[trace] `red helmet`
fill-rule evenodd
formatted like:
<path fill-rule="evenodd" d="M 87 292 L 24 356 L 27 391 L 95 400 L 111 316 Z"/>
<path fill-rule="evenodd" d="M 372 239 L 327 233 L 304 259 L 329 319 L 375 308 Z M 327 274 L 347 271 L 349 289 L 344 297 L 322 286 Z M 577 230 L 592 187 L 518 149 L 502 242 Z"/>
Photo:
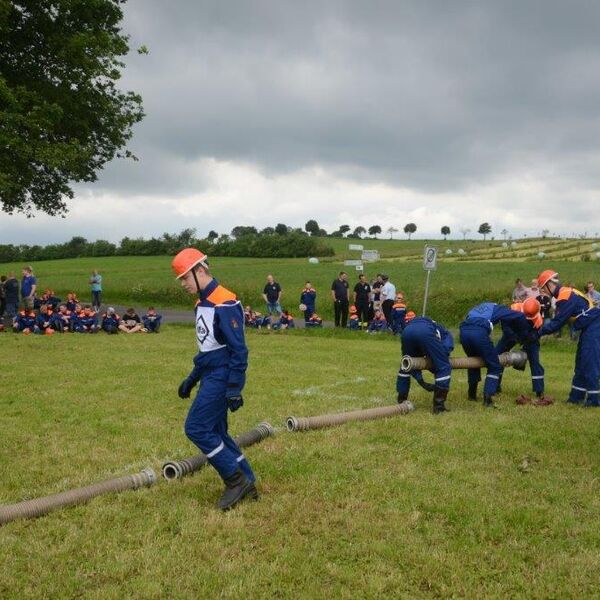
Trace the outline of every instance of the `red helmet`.
<path fill-rule="evenodd" d="M 204 253 L 194 248 L 185 248 L 176 255 L 173 260 L 171 266 L 178 280 L 195 267 L 200 264 L 206 265 L 207 257 Z"/>
<path fill-rule="evenodd" d="M 549 282 L 558 283 L 558 273 L 550 269 L 545 270 L 538 275 L 538 286 L 541 288 L 545 286 Z"/>

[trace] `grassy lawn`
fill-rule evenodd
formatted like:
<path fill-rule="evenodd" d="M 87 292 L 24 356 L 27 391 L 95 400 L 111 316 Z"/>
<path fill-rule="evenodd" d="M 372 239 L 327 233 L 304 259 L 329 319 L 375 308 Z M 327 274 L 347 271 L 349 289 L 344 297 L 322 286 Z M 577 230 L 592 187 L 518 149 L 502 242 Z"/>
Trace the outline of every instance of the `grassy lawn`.
<path fill-rule="evenodd" d="M 529 389 L 529 374 L 508 370 L 497 412 L 466 400 L 466 372 L 455 371 L 449 404 L 453 412 L 435 418 L 430 414 L 430 395 L 412 386 L 417 410 L 408 416 L 300 434 L 284 433 L 246 451 L 259 477 L 260 500 L 223 515 L 214 508 L 222 486 L 209 468 L 180 482 L 158 484 L 154 488 L 108 496 L 34 520 L 15 522 L 0 528 L 0 598 L 85 598 L 312 597 L 376 598 L 485 597 L 563 598 L 597 597 L 600 562 L 600 465 L 597 448 L 600 411 L 579 409 L 560 402 L 545 408 L 515 406 L 514 397 Z M 182 432 L 188 402 L 177 399 L 176 387 L 189 370 L 194 349 L 192 328 L 172 325 L 156 336 L 0 336 L 2 440 L 0 447 L 0 502 L 8 503 L 64 490 L 152 466 L 157 470 L 164 459 L 186 457 L 195 451 Z M 251 360 L 244 408 L 231 417 L 231 430 L 236 434 L 266 419 L 279 428 L 289 414 L 303 416 L 393 403 L 400 344 L 394 338 L 319 331 L 282 334 L 248 332 Z M 548 391 L 560 401 L 567 395 L 575 347 L 569 342 L 551 340 L 542 346 Z"/>

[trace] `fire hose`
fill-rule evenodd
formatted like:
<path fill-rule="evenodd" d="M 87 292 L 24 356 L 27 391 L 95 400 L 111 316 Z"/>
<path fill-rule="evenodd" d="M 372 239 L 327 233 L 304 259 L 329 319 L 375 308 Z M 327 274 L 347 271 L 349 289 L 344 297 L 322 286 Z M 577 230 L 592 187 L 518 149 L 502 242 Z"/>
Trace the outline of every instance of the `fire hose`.
<path fill-rule="evenodd" d="M 310 417 L 299 417 L 291 416 L 286 419 L 286 426 L 289 431 L 304 431 L 314 429 L 320 429 L 345 423 L 355 421 L 366 421 L 398 415 L 404 415 L 414 410 L 414 405 L 409 401 L 405 401 L 394 405 L 334 414 L 319 415 Z"/>
<path fill-rule="evenodd" d="M 205 454 L 200 453 L 191 457 L 177 461 L 170 461 L 163 464 L 162 469 L 162 474 L 165 479 L 169 480 L 178 479 L 193 472 L 197 471 L 207 464 L 208 460 Z M 237 444 L 241 447 L 247 447 L 260 442 L 264 439 L 274 434 L 274 429 L 268 422 L 262 422 L 254 428 L 234 438 Z"/>
<path fill-rule="evenodd" d="M 10 505 L 0 506 L 0 525 L 21 518 L 32 518 L 44 515 L 55 509 L 84 503 L 93 498 L 107 493 L 138 489 L 142 487 L 148 487 L 156 483 L 156 475 L 153 469 L 147 468 L 138 473 L 127 475 L 119 478 L 107 480 L 88 486 L 71 490 L 48 496 L 29 500 Z"/>
<path fill-rule="evenodd" d="M 403 372 L 409 372 L 415 370 L 429 370 L 433 368 L 433 364 L 430 357 L 414 357 L 407 355 L 402 357 L 400 370 Z M 510 351 L 498 355 L 500 363 L 503 367 L 512 366 L 518 369 L 523 369 L 527 362 L 527 353 L 520 351 Z M 450 364 L 453 369 L 458 369 L 479 368 L 487 366 L 483 359 L 479 357 L 458 357 L 454 358 L 450 358 Z"/>

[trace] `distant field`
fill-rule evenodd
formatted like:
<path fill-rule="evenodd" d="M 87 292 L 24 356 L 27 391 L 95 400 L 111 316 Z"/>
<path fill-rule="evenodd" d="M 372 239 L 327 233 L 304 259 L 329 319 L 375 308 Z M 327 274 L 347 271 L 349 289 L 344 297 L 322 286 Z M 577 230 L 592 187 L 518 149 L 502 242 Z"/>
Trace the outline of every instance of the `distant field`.
<path fill-rule="evenodd" d="M 522 277 L 527 282 L 547 266 L 556 268 L 565 282 L 571 281 L 580 287 L 589 279 L 600 281 L 600 261 L 578 262 L 555 259 L 523 259 L 519 262 L 481 259 L 465 261 L 441 257 L 438 269 L 431 277 L 429 315 L 451 325 L 456 325 L 471 306 L 483 301 L 509 302 L 516 277 Z M 159 307 L 191 307 L 190 297 L 181 291 L 170 270 L 170 256 L 152 257 L 123 257 L 87 258 L 40 262 L 33 265 L 41 288 L 50 287 L 62 298 L 71 290 L 77 291 L 83 301 L 89 298 L 87 280 L 92 269 L 97 267 L 104 276 L 104 301 L 111 304 L 155 305 Z M 270 259 L 218 258 L 211 259 L 211 264 L 218 279 L 237 293 L 245 304 L 251 304 L 260 310 L 263 304 L 261 294 L 267 274 L 272 273 L 284 288 L 283 305 L 297 314 L 300 292 L 306 279 L 310 279 L 318 292 L 317 309 L 327 320 L 333 318 L 329 289 L 338 272 L 343 269 L 349 271 L 352 287 L 357 280 L 357 274 L 353 267 L 344 267 L 342 258 L 336 258 L 313 266 L 305 259 Z M 388 273 L 398 289 L 405 291 L 410 306 L 418 312 L 422 307 L 425 276 L 420 255 L 418 260 L 389 259 L 366 265 L 365 272 L 369 279 L 381 271 Z M 5 264 L 0 267 L 0 274 L 13 269 L 20 275 L 21 264 Z M 410 242 L 412 251 L 422 252 L 423 242 Z M 409 242 L 393 242 L 401 245 Z M 365 247 L 372 246 L 365 241 Z"/>

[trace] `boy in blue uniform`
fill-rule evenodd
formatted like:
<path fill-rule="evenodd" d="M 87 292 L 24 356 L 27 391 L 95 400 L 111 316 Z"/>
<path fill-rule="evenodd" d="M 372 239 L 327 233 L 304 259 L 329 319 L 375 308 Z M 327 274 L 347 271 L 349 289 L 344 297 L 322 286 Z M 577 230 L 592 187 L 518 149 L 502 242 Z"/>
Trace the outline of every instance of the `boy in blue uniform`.
<path fill-rule="evenodd" d="M 355 305 L 351 305 L 349 309 L 349 320 L 347 325 L 348 329 L 353 330 L 357 330 L 361 329 L 361 325 L 360 316 L 358 313 L 357 307 Z"/>
<path fill-rule="evenodd" d="M 311 316 L 315 312 L 316 302 L 316 291 L 308 280 L 305 284 L 305 288 L 302 290 L 300 298 L 300 310 L 303 311 L 305 323 L 309 321 Z"/>
<path fill-rule="evenodd" d="M 51 308 L 44 304 L 40 306 L 39 315 L 36 317 L 34 331 L 36 333 L 43 334 L 49 329 L 53 329 L 52 325 L 54 320 L 53 316 L 53 312 Z"/>
<path fill-rule="evenodd" d="M 600 407 L 600 308 L 594 306 L 592 301 L 581 292 L 573 288 L 560 285 L 557 272 L 550 270 L 545 270 L 538 276 L 538 285 L 542 293 L 554 298 L 556 302 L 556 311 L 553 319 L 545 322 L 540 331 L 540 335 L 547 335 L 557 332 L 569 321 L 574 330 L 580 332 L 577 349 L 571 390 L 567 401 L 574 404 L 582 404 L 587 407 Z"/>
<path fill-rule="evenodd" d="M 36 321 L 36 316 L 34 310 L 21 310 L 16 316 L 14 321 L 13 328 L 14 332 L 19 333 L 29 334 L 33 332 L 35 327 Z"/>
<path fill-rule="evenodd" d="M 491 337 L 494 325 L 498 323 L 507 324 L 520 339 L 531 340 L 535 339 L 537 334 L 533 333 L 527 320 L 522 312 L 515 311 L 503 305 L 490 302 L 478 304 L 468 312 L 466 319 L 459 325 L 460 335 L 460 341 L 467 356 L 472 357 L 481 357 L 485 362 L 487 369 L 484 387 L 483 407 L 496 408 L 492 398 L 497 393 L 500 377 L 503 370 Z M 470 400 L 476 400 L 477 387 L 481 377 L 481 370 L 477 368 L 469 368 L 468 373 L 469 392 L 468 396 Z"/>
<path fill-rule="evenodd" d="M 507 322 L 501 323 L 502 335 L 496 346 L 496 351 L 498 355 L 511 350 L 516 344 L 520 343 L 527 356 L 531 372 L 532 388 L 537 397 L 536 404 L 541 405 L 551 404 L 554 400 L 544 395 L 544 369 L 540 361 L 540 347 L 539 338 L 531 336 L 529 331 L 526 336 L 517 334 Z M 525 315 L 533 329 L 539 329 L 543 323 L 540 304 L 535 298 L 531 297 L 522 302 L 511 305 L 511 309 L 521 312 Z M 532 401 L 530 397 L 522 394 L 517 401 L 520 404 L 526 404 Z M 501 373 L 498 386 L 499 392 L 502 379 Z"/>
<path fill-rule="evenodd" d="M 370 333 L 377 333 L 383 331 L 388 331 L 388 326 L 387 321 L 384 314 L 381 310 L 376 310 L 374 318 L 370 322 L 367 331 Z"/>
<path fill-rule="evenodd" d="M 58 308 L 58 311 L 53 314 L 54 321 L 53 325 L 56 330 L 62 332 L 71 332 L 73 314 L 67 308 L 65 304 L 61 304 Z"/>
<path fill-rule="evenodd" d="M 157 313 L 154 307 L 149 307 L 147 312 L 142 318 L 143 323 L 144 327 L 148 332 L 155 333 L 159 333 L 162 317 L 162 316 Z"/>
<path fill-rule="evenodd" d="M 453 337 L 449 331 L 440 324 L 427 317 L 414 317 L 406 322 L 401 334 L 402 348 L 402 354 L 419 357 L 426 356 L 430 358 L 433 364 L 432 371 L 435 377 L 435 382 L 433 390 L 433 414 L 437 414 L 447 411 L 445 404 L 450 385 L 451 375 L 451 368 L 449 357 L 454 347 Z M 407 400 L 410 387 L 410 377 L 414 377 L 425 389 L 429 389 L 429 384 L 424 384 L 421 371 L 417 370 L 410 373 L 398 372 L 396 388 L 398 393 L 398 403 Z"/>
<path fill-rule="evenodd" d="M 318 328 L 322 327 L 322 320 L 317 313 L 313 313 L 310 318 L 308 322 L 306 322 L 305 327 L 312 328 Z"/>
<path fill-rule="evenodd" d="M 391 314 L 391 328 L 394 334 L 397 335 L 401 333 L 404 326 L 407 308 L 405 302 L 403 292 L 397 292 L 395 301 L 392 307 Z"/>
<path fill-rule="evenodd" d="M 243 405 L 242 390 L 244 386 L 248 361 L 248 352 L 244 337 L 244 314 L 240 303 L 234 294 L 218 284 L 209 271 L 207 256 L 195 248 L 187 248 L 178 253 L 172 262 L 172 268 L 186 291 L 198 297 L 195 309 L 196 333 L 199 351 L 194 360 L 194 368 L 179 387 L 178 394 L 181 398 L 189 398 L 192 390 L 200 380 L 201 386 L 190 408 L 185 425 L 186 436 L 207 456 L 209 462 L 217 471 L 225 483 L 225 489 L 218 503 L 220 509 L 229 510 L 245 497 L 257 498 L 258 494 L 255 486 L 255 476 L 246 458 L 228 432 L 227 410 L 236 411 Z"/>
<path fill-rule="evenodd" d="M 119 334 L 120 316 L 116 312 L 113 307 L 108 307 L 107 312 L 103 314 L 101 324 L 101 329 L 109 334 Z"/>

